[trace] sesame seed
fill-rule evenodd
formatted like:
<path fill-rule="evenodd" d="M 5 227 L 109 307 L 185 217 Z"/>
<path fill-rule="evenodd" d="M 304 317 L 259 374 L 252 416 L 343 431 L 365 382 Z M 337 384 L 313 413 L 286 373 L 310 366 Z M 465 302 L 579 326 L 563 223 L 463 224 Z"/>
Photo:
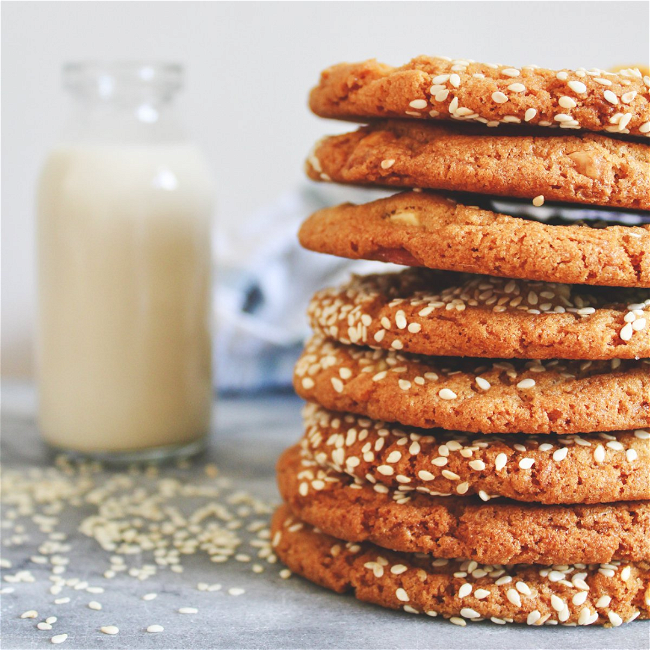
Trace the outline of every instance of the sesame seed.
<path fill-rule="evenodd" d="M 558 462 L 563 460 L 567 457 L 568 453 L 568 447 L 565 447 L 558 449 L 554 452 L 552 457 L 554 461 Z"/>
<path fill-rule="evenodd" d="M 559 98 L 558 102 L 561 107 L 567 109 L 576 108 L 577 104 L 573 98 L 567 96 L 563 96 Z"/>
<path fill-rule="evenodd" d="M 595 462 L 600 463 L 604 462 L 605 458 L 605 448 L 601 445 L 599 444 L 594 451 L 593 457 L 594 457 Z"/>
<path fill-rule="evenodd" d="M 496 458 L 495 461 L 495 468 L 498 472 L 499 471 L 504 468 L 507 462 L 507 457 L 505 453 L 499 453 Z"/>
<path fill-rule="evenodd" d="M 337 393 L 342 393 L 344 389 L 344 385 L 342 381 L 338 378 L 336 377 L 332 377 L 331 379 L 331 383 L 334 389 Z"/>
<path fill-rule="evenodd" d="M 479 600 L 480 600 L 484 599 L 490 595 L 490 591 L 489 591 L 485 589 L 477 589 L 474 593 L 474 597 Z"/>
<path fill-rule="evenodd" d="M 105 634 L 110 635 L 115 635 L 119 633 L 119 628 L 116 626 L 111 625 L 107 626 L 100 627 L 100 631 Z"/>
<path fill-rule="evenodd" d="M 24 612 L 20 615 L 21 620 L 22 619 L 32 619 L 37 617 L 39 613 L 35 610 L 29 610 Z"/>
<path fill-rule="evenodd" d="M 149 593 L 142 596 L 142 600 L 149 601 L 150 601 L 156 598 L 157 597 L 157 593 Z"/>
<path fill-rule="evenodd" d="M 464 598 L 470 594 L 472 593 L 473 588 L 471 584 L 469 583 L 464 583 L 460 588 L 458 592 L 458 597 L 460 598 Z"/>
<path fill-rule="evenodd" d="M 533 198 L 532 202 L 535 207 L 541 207 L 544 203 L 544 197 L 543 195 L 539 195 L 534 198 Z"/>
<path fill-rule="evenodd" d="M 479 387 L 480 388 L 484 390 L 488 390 L 492 387 L 491 386 L 490 382 L 485 379 L 481 377 L 476 377 L 476 383 Z"/>
<path fill-rule="evenodd" d="M 507 589 L 506 596 L 508 601 L 518 607 L 521 607 L 521 599 L 519 593 L 513 588 Z"/>
<path fill-rule="evenodd" d="M 411 382 L 407 380 L 401 379 L 399 379 L 398 382 L 399 387 L 403 390 L 409 390 L 411 387 Z"/>
<path fill-rule="evenodd" d="M 377 471 L 381 474 L 387 476 L 392 476 L 394 473 L 394 469 L 391 467 L 387 465 L 381 465 L 377 467 Z"/>
<path fill-rule="evenodd" d="M 95 601 L 90 601 L 88 604 L 88 608 L 94 610 L 98 611 L 102 609 L 102 605 L 99 602 Z"/>
<path fill-rule="evenodd" d="M 163 626 L 154 624 L 155 625 L 150 625 L 145 629 L 149 633 L 159 633 L 164 631 L 164 627 Z"/>
<path fill-rule="evenodd" d="M 623 581 L 627 581 L 630 578 L 631 574 L 631 569 L 628 565 L 622 569 L 620 576 Z"/>
<path fill-rule="evenodd" d="M 402 602 L 409 602 L 409 598 L 407 593 L 406 592 L 403 588 L 398 588 L 395 593 L 397 599 L 401 601 Z"/>
<path fill-rule="evenodd" d="M 552 594 L 551 597 L 551 604 L 554 610 L 558 612 L 561 612 L 566 606 L 565 602 L 558 596 L 556 594 Z"/>
<path fill-rule="evenodd" d="M 614 105 L 617 105 L 619 102 L 618 98 L 615 93 L 610 90 L 605 90 L 603 94 L 605 100 Z"/>
<path fill-rule="evenodd" d="M 572 598 L 572 602 L 575 606 L 579 606 L 583 604 L 586 600 L 588 596 L 588 592 L 586 591 L 581 591 L 573 596 Z"/>
<path fill-rule="evenodd" d="M 381 168 L 385 170 L 391 168 L 395 163 L 395 159 L 384 159 L 380 164 Z"/>
<path fill-rule="evenodd" d="M 525 121 L 528 122 L 532 120 L 537 114 L 537 110 L 533 108 L 530 108 L 526 110 L 524 117 Z"/>
<path fill-rule="evenodd" d="M 632 462 L 638 459 L 638 454 L 635 449 L 627 449 L 626 452 L 626 459 L 628 462 Z"/>
<path fill-rule="evenodd" d="M 198 613 L 198 609 L 191 607 L 181 607 L 183 608 L 179 608 L 178 612 L 182 614 L 196 614 Z"/>
<path fill-rule="evenodd" d="M 460 613 L 462 617 L 471 619 L 480 618 L 481 615 L 473 609 L 471 608 L 462 608 L 460 612 Z"/>
<path fill-rule="evenodd" d="M 537 623 L 541 617 L 541 613 L 537 610 L 534 610 L 528 614 L 527 620 L 527 624 L 529 625 L 533 625 Z"/>
<path fill-rule="evenodd" d="M 446 400 L 453 400 L 457 398 L 458 397 L 456 393 L 450 389 L 446 388 L 444 388 L 439 391 L 438 395 L 441 399 Z"/>
<path fill-rule="evenodd" d="M 454 480 L 455 481 L 460 479 L 459 475 L 449 470 L 444 469 L 443 471 L 442 469 L 442 476 L 450 480 Z"/>
<path fill-rule="evenodd" d="M 40 630 L 43 631 L 48 631 L 52 629 L 52 625 L 47 623 L 48 622 L 39 622 L 36 627 Z"/>
<path fill-rule="evenodd" d="M 577 94 L 582 94 L 586 93 L 587 89 L 586 85 L 579 81 L 573 80 L 568 82 L 567 86 Z"/>
<path fill-rule="evenodd" d="M 418 471 L 418 476 L 421 480 L 425 481 L 429 481 L 434 480 L 435 476 L 431 473 L 425 470 L 422 470 Z"/>
<path fill-rule="evenodd" d="M 521 469 L 531 469 L 534 464 L 534 459 L 530 458 L 524 458 L 520 460 L 518 464 Z"/>
<path fill-rule="evenodd" d="M 504 75 L 510 77 L 517 77 L 520 75 L 520 71 L 518 69 L 510 68 L 506 68 L 499 71 Z"/>
<path fill-rule="evenodd" d="M 535 380 L 531 378 L 527 378 L 522 380 L 517 384 L 517 388 L 522 389 L 528 389 L 533 388 L 536 384 Z"/>
<path fill-rule="evenodd" d="M 473 469 L 477 471 L 481 471 L 485 469 L 486 467 L 485 463 L 482 460 L 478 459 L 469 462 L 469 466 Z"/>
<path fill-rule="evenodd" d="M 509 91 L 516 92 L 525 92 L 526 88 L 524 84 L 520 83 L 513 83 L 507 87 Z"/>
<path fill-rule="evenodd" d="M 427 101 L 423 99 L 417 99 L 410 102 L 409 106 L 415 109 L 423 109 L 427 107 Z"/>
<path fill-rule="evenodd" d="M 601 608 L 603 608 L 608 607 L 611 602 L 611 597 L 607 595 L 604 595 L 600 597 L 596 603 L 596 607 Z M 585 594 L 585 599 L 583 599 L 583 603 L 586 598 L 587 592 L 580 592 Z M 581 603 L 574 603 L 577 604 L 583 604 Z"/>
<path fill-rule="evenodd" d="M 454 73 L 455 74 L 451 74 L 449 78 L 449 82 L 453 87 L 458 88 L 460 85 L 461 80 L 460 79 L 459 75 Z"/>
<path fill-rule="evenodd" d="M 65 634 L 54 635 L 50 640 L 52 644 L 59 644 L 65 642 L 69 635 Z"/>
<path fill-rule="evenodd" d="M 608 616 L 609 620 L 613 627 L 617 627 L 621 625 L 623 622 L 622 618 L 616 613 L 614 611 L 610 611 L 609 613 L 608 611 Z"/>
<path fill-rule="evenodd" d="M 508 97 L 503 93 L 499 91 L 497 91 L 492 94 L 492 100 L 497 103 L 500 104 L 504 103 L 508 101 Z"/>

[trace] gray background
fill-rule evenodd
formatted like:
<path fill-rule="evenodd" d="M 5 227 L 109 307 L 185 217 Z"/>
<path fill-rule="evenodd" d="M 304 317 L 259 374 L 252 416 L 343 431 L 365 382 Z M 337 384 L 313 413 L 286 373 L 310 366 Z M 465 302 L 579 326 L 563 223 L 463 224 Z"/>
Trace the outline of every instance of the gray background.
<path fill-rule="evenodd" d="M 648 63 L 648 2 L 91 2 L 2 2 L 2 370 L 5 376 L 29 376 L 33 370 L 31 353 L 34 305 L 33 214 L 35 181 L 45 154 L 56 139 L 67 110 L 67 99 L 60 87 L 60 65 L 65 61 L 83 59 L 173 59 L 187 64 L 188 82 L 181 103 L 188 132 L 202 147 L 212 163 L 218 190 L 217 236 L 232 230 L 250 213 L 266 205 L 301 181 L 303 157 L 321 135 L 350 129 L 350 125 L 318 120 L 306 110 L 307 93 L 324 67 L 345 60 L 354 61 L 374 57 L 397 66 L 419 54 L 436 54 L 515 65 L 534 64 L 551 67 L 585 67 Z M 241 252 L 233 249 L 216 261 L 225 266 Z"/>

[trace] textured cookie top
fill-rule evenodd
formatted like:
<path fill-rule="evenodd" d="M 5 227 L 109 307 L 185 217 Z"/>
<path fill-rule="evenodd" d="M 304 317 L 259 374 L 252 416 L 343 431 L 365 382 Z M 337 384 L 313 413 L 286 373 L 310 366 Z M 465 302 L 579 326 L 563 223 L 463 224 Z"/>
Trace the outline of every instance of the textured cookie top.
<path fill-rule="evenodd" d="M 299 233 L 300 245 L 314 251 L 354 259 L 366 259 L 455 271 L 463 271 L 505 277 L 579 284 L 637 287 L 650 287 L 650 226 L 611 226 L 600 228 L 578 225 L 552 225 L 496 213 L 465 205 L 433 192 L 405 192 L 361 205 L 345 204 L 317 211 L 303 223 Z"/>
<path fill-rule="evenodd" d="M 345 63 L 333 66 L 323 71 L 319 84 L 310 93 L 310 107 L 314 113 L 323 117 L 359 120 L 388 117 L 472 121 L 495 127 L 505 123 L 524 123 L 545 127 L 559 127 L 563 129 L 583 129 L 646 136 L 650 135 L 650 79 L 635 68 L 622 70 L 616 73 L 598 69 L 550 70 L 530 65 L 521 68 L 440 57 L 419 56 L 402 67 L 397 68 L 371 60 L 359 63 Z"/>
<path fill-rule="evenodd" d="M 485 503 L 473 497 L 433 497 L 416 491 L 409 493 L 392 490 L 382 484 L 357 480 L 321 467 L 296 446 L 285 452 L 278 462 L 278 486 L 283 499 L 297 516 L 331 535 L 351 542 L 370 541 L 391 550 L 431 553 L 435 557 L 472 559 L 484 563 L 504 563 L 571 564 L 577 562 L 607 562 L 613 560 L 650 561 L 650 503 L 642 501 L 587 505 L 544 505 L 498 500 Z"/>
<path fill-rule="evenodd" d="M 650 616 L 650 566 L 645 563 L 632 564 L 616 562 L 604 564 L 546 566 L 483 564 L 470 560 L 449 560 L 417 554 L 393 553 L 369 543 L 349 543 L 328 535 L 297 519 L 286 506 L 281 506 L 273 517 L 271 531 L 273 548 L 278 557 L 293 571 L 320 585 L 338 592 L 352 591 L 358 599 L 410 613 L 447 618 L 453 624 L 464 626 L 470 622 L 488 619 L 497 624 L 517 622 L 532 625 L 598 625 L 616 626 Z"/>
<path fill-rule="evenodd" d="M 429 355 L 451 355 L 480 357 L 521 358 L 605 359 L 650 357 L 650 289 L 588 288 L 571 285 L 506 279 L 470 274 L 456 274 L 425 269 L 410 269 L 399 273 L 356 276 L 343 287 L 322 290 L 315 294 L 307 310 L 311 327 L 318 333 L 342 342 Z"/>
<path fill-rule="evenodd" d="M 295 368 L 294 387 L 300 396 L 332 410 L 366 415 L 371 418 L 425 428 L 440 427 L 446 429 L 485 433 L 574 433 L 642 429 L 650 426 L 650 360 L 574 361 L 495 361 L 411 355 L 394 351 L 376 350 L 338 343 L 315 336 L 307 345 Z"/>
<path fill-rule="evenodd" d="M 644 142 L 626 142 L 599 134 L 584 132 L 553 137 L 546 134 L 534 135 L 523 129 L 502 130 L 498 133 L 473 125 L 387 120 L 375 123 L 351 133 L 327 137 L 318 142 L 307 159 L 306 172 L 312 179 L 354 184 L 450 190 L 530 199 L 559 201 L 634 209 L 650 210 L 650 145 Z"/>
<path fill-rule="evenodd" d="M 539 503 L 599 503 L 650 498 L 650 431 L 622 432 L 540 437 L 529 435 L 483 436 L 440 430 L 406 429 L 364 417 L 328 411 L 310 403 L 304 410 L 305 433 L 300 445 L 319 465 L 374 484 L 380 483 L 405 494 L 415 491 L 434 496 L 477 495 L 484 501 L 499 497 Z"/>

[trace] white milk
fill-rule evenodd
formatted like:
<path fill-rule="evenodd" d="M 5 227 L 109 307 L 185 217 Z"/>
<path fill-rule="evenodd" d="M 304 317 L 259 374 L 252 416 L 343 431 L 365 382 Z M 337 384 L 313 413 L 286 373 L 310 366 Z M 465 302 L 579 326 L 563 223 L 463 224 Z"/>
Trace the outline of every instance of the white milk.
<path fill-rule="evenodd" d="M 39 366 L 40 428 L 46 440 L 54 446 L 82 452 L 117 452 L 191 443 L 208 432 L 211 400 L 210 281 L 210 224 L 212 185 L 206 165 L 195 147 L 188 144 L 120 145 L 81 144 L 59 147 L 51 153 L 43 171 L 39 192 L 38 238 L 39 250 Z"/>

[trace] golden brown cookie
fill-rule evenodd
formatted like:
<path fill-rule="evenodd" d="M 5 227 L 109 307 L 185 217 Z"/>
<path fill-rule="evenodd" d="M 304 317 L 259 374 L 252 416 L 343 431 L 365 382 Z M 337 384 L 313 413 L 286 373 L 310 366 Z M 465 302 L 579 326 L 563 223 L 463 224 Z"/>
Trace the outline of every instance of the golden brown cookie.
<path fill-rule="evenodd" d="M 642 429 L 650 426 L 650 360 L 574 361 L 499 361 L 422 356 L 346 345 L 315 336 L 308 343 L 294 370 L 294 387 L 300 396 L 335 411 L 356 413 L 377 419 L 425 428 L 439 428 L 484 433 L 576 433 Z"/>
<path fill-rule="evenodd" d="M 428 355 L 452 355 L 477 357 L 591 359 L 650 358 L 650 289 L 593 288 L 586 290 L 573 285 L 504 279 L 470 274 L 457 274 L 426 269 L 409 269 L 402 272 L 353 277 L 344 287 L 321 290 L 313 298 L 308 309 L 310 323 L 314 332 L 341 342 Z"/>
<path fill-rule="evenodd" d="M 351 591 L 360 600 L 411 613 L 446 618 L 456 625 L 465 626 L 468 622 L 488 619 L 497 624 L 516 622 L 531 625 L 598 625 L 617 626 L 637 618 L 650 618 L 650 565 L 622 563 L 550 566 L 513 565 L 479 565 L 476 561 L 436 559 L 418 554 L 394 553 L 368 543 L 348 543 L 330 536 L 295 518 L 286 506 L 281 506 L 273 517 L 271 535 L 275 553 L 292 571 L 319 585 L 340 593 Z"/>
<path fill-rule="evenodd" d="M 382 484 L 359 481 L 320 466 L 296 446 L 286 451 L 278 462 L 278 485 L 282 497 L 296 516 L 333 536 L 353 542 L 369 541 L 382 547 L 397 551 L 430 553 L 435 557 L 472 559 L 484 563 L 521 563 L 558 564 L 581 562 L 608 562 L 612 560 L 650 561 L 650 502 L 633 501 L 604 505 L 544 505 L 498 500 L 485 503 L 473 497 L 434 497 L 426 494 L 391 490 Z"/>
<path fill-rule="evenodd" d="M 504 277 L 567 283 L 627 287 L 650 287 L 650 226 L 611 226 L 599 229 L 580 225 L 552 225 L 496 213 L 460 204 L 449 198 L 430 192 L 405 192 L 363 205 L 346 204 L 318 211 L 305 221 L 299 232 L 300 244 L 309 250 L 354 259 L 379 260 L 399 264 Z"/>
<path fill-rule="evenodd" d="M 643 430 L 623 432 L 557 436 L 507 435 L 486 436 L 441 430 L 407 429 L 355 415 L 328 411 L 314 404 L 308 404 L 304 410 L 305 433 L 300 443 L 303 450 L 321 466 L 360 479 L 382 484 L 404 493 L 416 491 L 434 496 L 478 495 L 484 502 L 496 497 L 547 504 L 602 503 L 650 498 L 650 432 Z"/>
<path fill-rule="evenodd" d="M 650 135 L 650 78 L 636 68 L 622 70 L 617 73 L 598 69 L 550 70 L 530 65 L 521 68 L 438 57 L 419 56 L 403 66 L 397 68 L 372 60 L 334 65 L 322 72 L 319 84 L 310 93 L 310 107 L 315 114 L 323 117 L 355 120 L 365 122 L 369 118 L 384 118 L 388 117 L 474 121 L 496 127 L 503 123 L 526 123 L 540 126 L 624 133 L 645 136 Z"/>
<path fill-rule="evenodd" d="M 646 210 L 650 210 L 650 145 L 644 142 L 626 142 L 603 135 L 583 132 L 564 136 L 534 135 L 523 129 L 495 132 L 479 126 L 392 120 L 380 122 L 346 134 L 327 137 L 318 142 L 307 159 L 306 170 L 311 179 L 363 185 L 449 190 L 532 199 L 543 196 L 547 200 Z"/>

